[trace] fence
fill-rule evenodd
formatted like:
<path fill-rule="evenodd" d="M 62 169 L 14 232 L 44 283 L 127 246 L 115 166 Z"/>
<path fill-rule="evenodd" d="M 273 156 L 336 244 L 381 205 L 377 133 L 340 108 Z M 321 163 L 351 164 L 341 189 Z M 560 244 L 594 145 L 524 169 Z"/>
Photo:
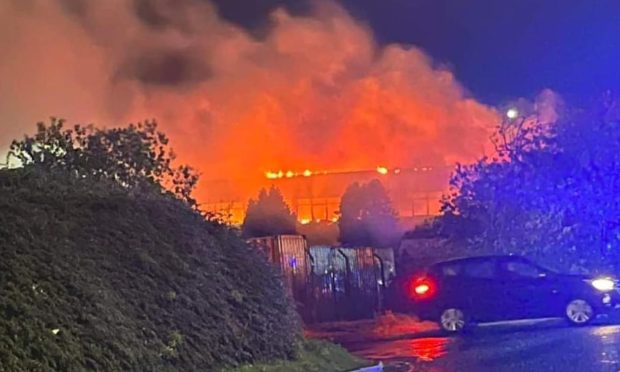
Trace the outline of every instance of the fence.
<path fill-rule="evenodd" d="M 284 235 L 250 239 L 248 243 L 264 252 L 270 261 L 279 267 L 289 293 L 295 301 L 300 314 L 306 322 L 316 322 L 336 320 L 369 318 L 383 308 L 383 294 L 390 278 L 394 276 L 394 255 L 392 249 L 376 249 L 368 247 L 354 248 L 343 248 L 327 246 L 315 246 L 308 248 L 306 241 L 302 236 Z"/>
<path fill-rule="evenodd" d="M 309 255 L 311 259 L 311 269 L 309 286 L 312 290 L 311 295 L 306 301 L 312 310 L 307 321 L 323 321 L 367 318 L 371 317 L 377 312 L 382 310 L 383 302 L 383 293 L 388 280 L 394 274 L 393 263 L 393 253 L 389 250 L 380 250 L 367 247 L 359 248 L 343 248 L 323 246 L 316 246 L 309 249 Z"/>

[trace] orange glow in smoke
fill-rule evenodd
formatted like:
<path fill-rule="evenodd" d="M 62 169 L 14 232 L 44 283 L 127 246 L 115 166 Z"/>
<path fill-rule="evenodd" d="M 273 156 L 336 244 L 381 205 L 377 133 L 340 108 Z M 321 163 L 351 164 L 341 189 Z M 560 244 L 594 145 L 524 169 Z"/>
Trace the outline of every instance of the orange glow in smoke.
<path fill-rule="evenodd" d="M 336 170 L 326 171 L 328 170 L 314 171 L 307 169 L 302 172 L 288 171 L 267 171 L 264 175 L 266 179 L 273 180 L 284 178 L 307 177 L 311 177 L 314 175 L 333 175 L 351 173 L 367 173 L 374 172 L 370 169 L 357 168 L 359 169 Z M 429 172 L 434 169 L 431 167 L 420 167 L 406 169 L 410 172 Z M 387 175 L 391 173 L 389 168 L 379 166 L 373 171 L 375 172 L 381 175 Z M 395 168 L 392 173 L 396 175 L 400 174 L 404 170 L 400 168 Z"/>
<path fill-rule="evenodd" d="M 155 117 L 169 137 L 180 162 L 196 167 L 202 174 L 195 197 L 205 209 L 223 209 L 238 221 L 250 197 L 256 196 L 260 188 L 283 182 L 313 181 L 284 195 L 293 209 L 304 209 L 308 193 L 314 198 L 307 204 L 317 210 L 302 217 L 315 219 L 320 207 L 329 220 L 333 214 L 332 208 L 346 184 L 332 190 L 318 184 L 318 174 L 336 179 L 338 174 L 323 170 L 366 170 L 386 181 L 394 174 L 404 179 L 405 169 L 427 165 L 439 167 L 475 160 L 488 150 L 488 135 L 499 117 L 496 110 L 473 99 L 449 70 L 439 66 L 419 48 L 397 44 L 378 46 L 371 31 L 334 2 L 321 0 L 307 16 L 294 16 L 279 8 L 271 15 L 269 32 L 259 39 L 221 18 L 209 1 L 150 2 L 169 24 L 155 32 L 141 21 L 131 0 L 111 0 L 86 3 L 80 17 L 67 11 L 63 1 L 29 1 L 28 12 L 10 2 L 0 4 L 0 35 L 13 35 L 0 40 L 0 47 L 6 57 L 0 65 L 0 111 L 9 128 L 0 128 L 9 137 L 0 139 L 7 144 L 33 128 L 32 124 L 53 115 L 62 115 L 70 122 L 123 124 Z M 175 70 L 171 76 L 165 57 L 171 56 Z M 413 199 L 402 203 L 420 211 Z M 435 185 L 429 185 L 425 191 L 440 192 Z M 384 167 L 377 164 L 401 166 L 403 170 Z M 351 182 L 346 177 L 333 182 Z"/>

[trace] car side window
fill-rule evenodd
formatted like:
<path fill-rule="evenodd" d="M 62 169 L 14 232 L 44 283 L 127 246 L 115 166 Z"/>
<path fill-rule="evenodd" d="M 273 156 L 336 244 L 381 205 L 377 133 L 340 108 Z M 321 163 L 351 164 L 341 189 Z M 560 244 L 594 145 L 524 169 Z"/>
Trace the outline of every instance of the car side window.
<path fill-rule="evenodd" d="M 472 278 L 487 279 L 493 279 L 496 275 L 496 265 L 495 261 L 491 260 L 482 260 L 480 261 L 476 261 L 468 262 L 463 265 L 463 272 L 464 276 Z"/>
<path fill-rule="evenodd" d="M 503 262 L 502 267 L 505 273 L 511 278 L 538 278 L 544 275 L 544 271 L 533 265 L 527 262 L 519 261 L 509 261 Z"/>

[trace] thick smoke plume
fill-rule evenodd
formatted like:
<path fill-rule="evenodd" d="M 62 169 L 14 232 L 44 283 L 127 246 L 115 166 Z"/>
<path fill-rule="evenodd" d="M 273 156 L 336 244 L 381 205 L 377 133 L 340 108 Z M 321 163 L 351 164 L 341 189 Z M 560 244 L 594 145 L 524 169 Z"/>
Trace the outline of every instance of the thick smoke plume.
<path fill-rule="evenodd" d="M 239 186 L 252 194 L 267 170 L 342 169 L 449 164 L 474 159 L 482 154 L 498 115 L 494 110 L 469 97 L 450 71 L 436 66 L 420 49 L 398 45 L 377 47 L 371 32 L 334 3 L 320 2 L 309 16 L 299 17 L 278 9 L 271 16 L 271 29 L 259 40 L 241 28 L 221 19 L 213 5 L 199 0 L 7 0 L 0 2 L 0 108 L 0 153 L 10 140 L 34 129 L 34 123 L 53 115 L 67 118 L 69 122 L 96 123 L 103 126 L 156 118 L 171 137 L 180 159 L 200 169 L 204 178 L 198 197 L 207 193 L 210 179 L 243 179 Z"/>

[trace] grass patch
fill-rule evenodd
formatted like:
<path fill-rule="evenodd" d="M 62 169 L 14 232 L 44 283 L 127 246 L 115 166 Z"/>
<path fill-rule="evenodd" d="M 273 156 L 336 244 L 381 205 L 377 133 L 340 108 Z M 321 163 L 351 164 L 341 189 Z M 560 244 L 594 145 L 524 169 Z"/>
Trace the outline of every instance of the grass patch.
<path fill-rule="evenodd" d="M 328 342 L 316 340 L 306 340 L 303 345 L 297 359 L 290 361 L 281 361 L 268 364 L 258 364 L 246 365 L 239 368 L 224 370 L 220 372 L 326 372 L 332 372 L 349 371 L 364 367 L 371 365 L 368 361 L 353 356 L 340 346 Z"/>

